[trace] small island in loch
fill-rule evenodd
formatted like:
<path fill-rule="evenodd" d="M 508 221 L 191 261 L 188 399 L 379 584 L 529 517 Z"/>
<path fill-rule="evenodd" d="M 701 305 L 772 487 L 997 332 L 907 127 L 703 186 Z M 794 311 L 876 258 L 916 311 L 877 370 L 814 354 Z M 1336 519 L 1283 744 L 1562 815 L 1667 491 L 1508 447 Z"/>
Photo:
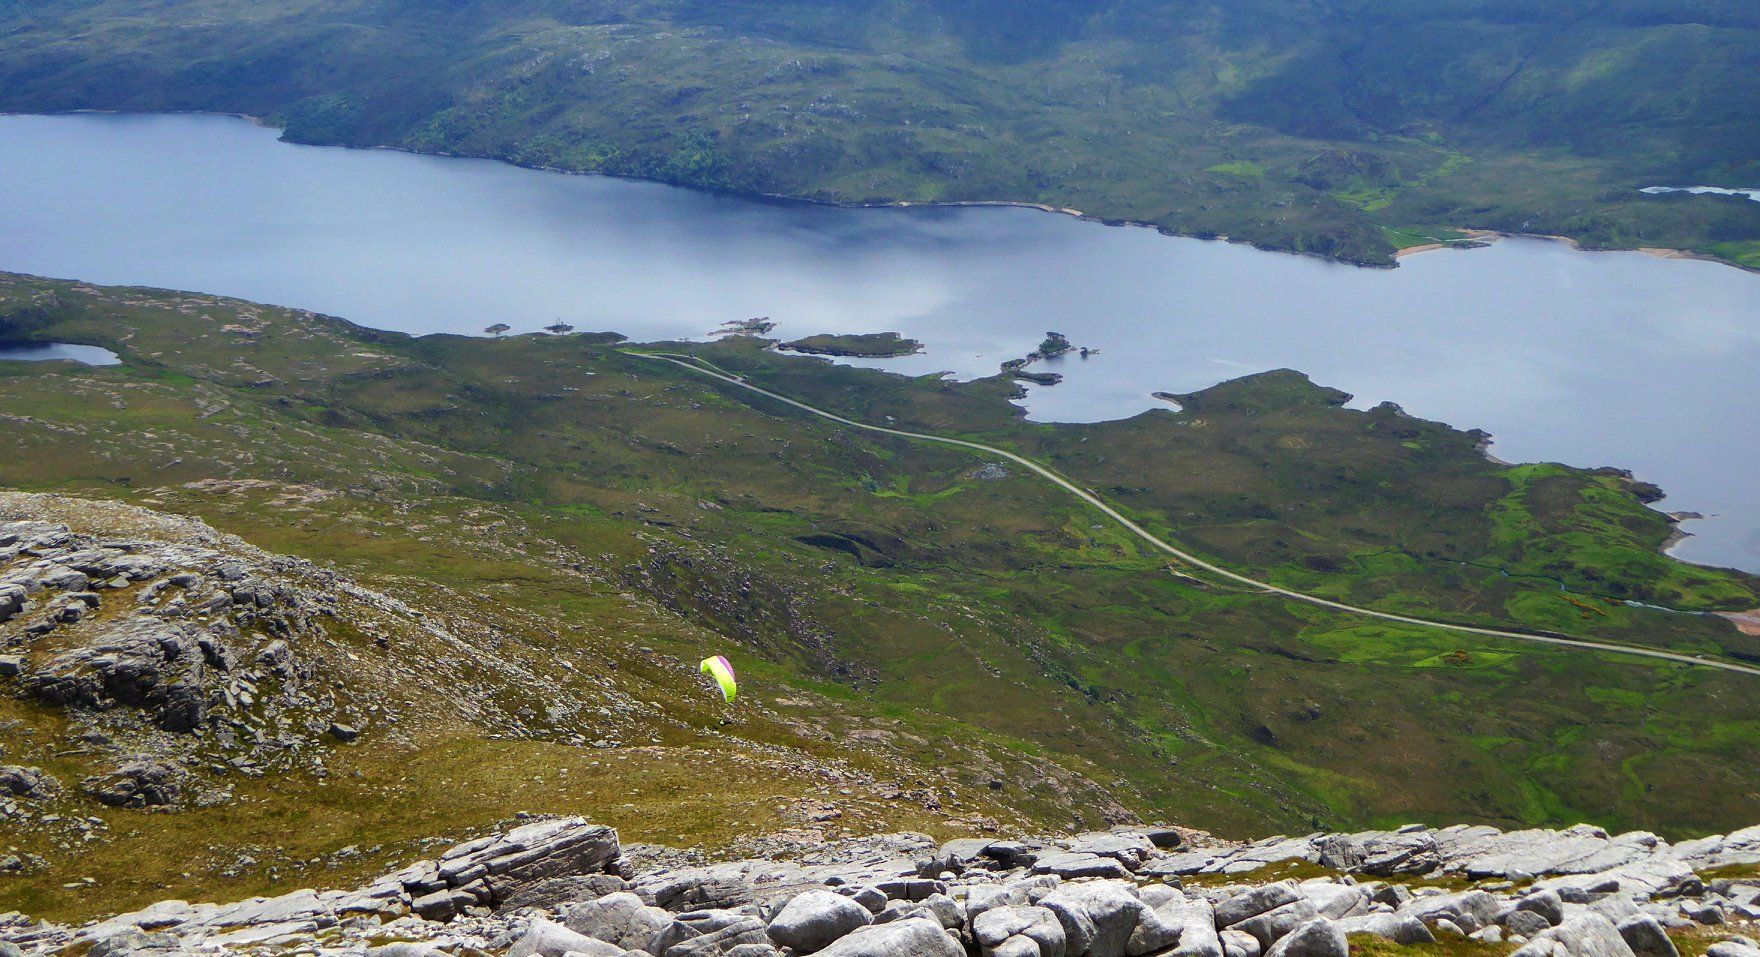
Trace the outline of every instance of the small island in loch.
<path fill-rule="evenodd" d="M 917 340 L 906 338 L 895 332 L 835 335 L 831 334 L 820 334 L 782 343 L 777 347 L 782 350 L 807 354 L 854 358 L 890 358 L 916 354 L 923 351 L 923 344 Z"/>

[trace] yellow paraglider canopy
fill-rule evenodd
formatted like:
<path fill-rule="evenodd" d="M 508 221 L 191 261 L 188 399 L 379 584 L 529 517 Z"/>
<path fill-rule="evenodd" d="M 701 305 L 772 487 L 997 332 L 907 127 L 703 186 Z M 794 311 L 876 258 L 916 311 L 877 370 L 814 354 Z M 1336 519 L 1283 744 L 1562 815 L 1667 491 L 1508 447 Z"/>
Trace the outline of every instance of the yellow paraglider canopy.
<path fill-rule="evenodd" d="M 737 693 L 737 684 L 733 668 L 725 657 L 718 655 L 703 659 L 700 665 L 700 671 L 714 678 L 727 702 L 733 701 Z"/>

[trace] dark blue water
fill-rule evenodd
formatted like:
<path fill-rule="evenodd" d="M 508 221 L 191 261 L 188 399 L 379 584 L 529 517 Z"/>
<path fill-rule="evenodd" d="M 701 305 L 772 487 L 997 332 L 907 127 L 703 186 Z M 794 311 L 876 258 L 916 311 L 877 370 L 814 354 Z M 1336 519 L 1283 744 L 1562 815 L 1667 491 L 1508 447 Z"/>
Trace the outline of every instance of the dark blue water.
<path fill-rule="evenodd" d="M 118 356 L 108 350 L 92 346 L 57 343 L 38 344 L 0 344 L 0 361 L 34 361 L 67 360 L 95 366 L 119 364 Z"/>
<path fill-rule="evenodd" d="M 1151 391 L 1189 392 L 1249 372 L 1289 366 L 1358 396 L 1358 406 L 1393 399 L 1415 414 L 1493 432 L 1500 458 L 1628 467 L 1670 491 L 1663 508 L 1707 512 L 1677 555 L 1760 569 L 1760 277 L 1717 264 L 1576 251 L 1561 243 L 1508 239 L 1485 249 L 1414 255 L 1397 270 L 1367 270 L 1221 243 L 1176 239 L 1020 209 L 852 210 L 741 200 L 644 183 L 529 171 L 489 162 L 279 144 L 275 132 L 221 116 L 0 117 L 0 270 L 198 290 L 320 310 L 373 326 L 408 331 L 477 332 L 497 321 L 528 331 L 560 319 L 585 330 L 615 330 L 639 339 L 704 336 L 726 320 L 769 315 L 782 335 L 894 329 L 927 342 L 927 354 L 878 364 L 906 371 L 985 375 L 1057 329 L 1101 354 L 1045 366 L 1068 376 L 1061 386 L 1033 389 L 1024 405 L 1039 420 L 1091 420 L 1129 415 L 1157 405 Z"/>

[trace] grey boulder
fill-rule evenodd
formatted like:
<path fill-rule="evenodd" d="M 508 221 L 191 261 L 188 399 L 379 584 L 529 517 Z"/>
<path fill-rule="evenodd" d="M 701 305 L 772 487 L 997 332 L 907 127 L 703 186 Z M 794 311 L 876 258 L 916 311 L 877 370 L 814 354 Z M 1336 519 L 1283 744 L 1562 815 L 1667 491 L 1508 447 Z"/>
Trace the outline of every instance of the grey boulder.
<path fill-rule="evenodd" d="M 171 805 L 179 801 L 184 792 L 184 774 L 177 768 L 167 763 L 150 760 L 140 760 L 126 763 L 105 775 L 88 777 L 82 781 L 82 788 L 102 803 L 113 807 L 136 808 Z"/>
<path fill-rule="evenodd" d="M 1497 923 L 1509 934 L 1531 938 L 1543 932 L 1552 926 L 1543 915 L 1530 910 L 1522 910 L 1512 909 L 1497 916 Z"/>
<path fill-rule="evenodd" d="M 885 894 L 874 887 L 863 886 L 849 890 L 847 896 L 863 906 L 871 913 L 877 913 L 885 908 L 889 900 Z"/>
<path fill-rule="evenodd" d="M 885 924 L 864 927 L 840 939 L 819 953 L 823 957 L 965 957 L 964 949 L 933 920 L 925 918 L 909 918 Z"/>
<path fill-rule="evenodd" d="M 563 957 L 570 954 L 580 954 L 586 957 L 624 957 L 624 949 L 570 930 L 564 926 L 540 917 L 532 920 L 525 934 L 507 953 L 507 957 Z"/>
<path fill-rule="evenodd" d="M 679 915 L 654 935 L 643 949 L 651 954 L 663 957 L 680 944 L 702 937 L 714 935 L 731 926 L 757 922 L 743 912 L 722 909 L 689 912 Z M 766 935 L 761 941 L 769 942 Z"/>
<path fill-rule="evenodd" d="M 1557 891 L 1547 890 L 1525 895 L 1513 905 L 1516 910 L 1533 912 L 1546 919 L 1548 926 L 1557 926 L 1564 921 L 1563 901 Z"/>
<path fill-rule="evenodd" d="M 1009 906 L 1019 906 L 1029 903 L 1028 890 L 1023 884 L 1017 883 L 1006 885 L 977 885 L 970 888 L 967 895 L 965 905 L 967 919 L 973 921 L 983 913 L 991 909 Z"/>
<path fill-rule="evenodd" d="M 172 934 L 143 932 L 137 929 L 124 931 L 104 938 L 93 944 L 87 952 L 87 957 L 149 957 L 153 955 L 182 954 L 181 940 Z"/>
<path fill-rule="evenodd" d="M 1319 917 L 1318 911 L 1310 901 L 1304 897 L 1292 902 L 1238 922 L 1231 927 L 1253 935 L 1267 951 L 1279 940 L 1301 926 Z"/>
<path fill-rule="evenodd" d="M 581 874 L 543 879 L 518 889 L 498 905 L 498 911 L 509 911 L 528 908 L 546 909 L 573 903 L 592 901 L 628 889 L 628 883 L 621 878 L 608 874 Z"/>
<path fill-rule="evenodd" d="M 935 916 L 944 928 L 950 930 L 960 928 L 966 924 L 966 911 L 955 899 L 943 894 L 932 895 L 921 902 L 921 907 Z"/>
<path fill-rule="evenodd" d="M 9 795 L 29 799 L 39 800 L 51 797 L 60 791 L 60 783 L 56 778 L 36 767 L 12 766 L 0 766 L 0 796 Z"/>
<path fill-rule="evenodd" d="M 1244 932 L 1232 930 L 1223 930 L 1217 936 L 1226 957 L 1260 957 L 1262 950 L 1257 938 Z"/>
<path fill-rule="evenodd" d="M 1068 953 L 1075 957 L 1124 957 L 1128 942 L 1145 907 L 1134 891 L 1135 887 L 1113 882 L 1096 882 L 1063 886 L 1044 896 L 1038 904 L 1054 913 L 1065 928 Z"/>
<path fill-rule="evenodd" d="M 790 948 L 796 953 L 805 954 L 815 952 L 872 921 L 873 915 L 866 907 L 851 898 L 826 891 L 808 891 L 791 898 L 769 923 L 768 936 L 779 946 Z"/>
<path fill-rule="evenodd" d="M 743 918 L 709 933 L 683 941 L 665 949 L 661 957 L 718 957 L 737 947 L 755 945 L 770 947 L 762 922 L 752 918 Z"/>
<path fill-rule="evenodd" d="M 1300 890 L 1315 907 L 1321 916 L 1337 920 L 1363 912 L 1368 908 L 1368 896 L 1361 886 L 1322 882 L 1315 882 L 1301 885 Z"/>
<path fill-rule="evenodd" d="M 1614 924 L 1599 914 L 1591 912 L 1567 919 L 1561 924 L 1537 935 L 1515 952 L 1515 957 L 1635 957 L 1634 953 Z"/>
<path fill-rule="evenodd" d="M 1067 950 L 1066 934 L 1059 918 L 1051 910 L 1036 906 L 1007 906 L 986 911 L 972 922 L 973 935 L 986 957 L 1017 951 L 1024 952 L 1029 943 L 1035 957 L 1065 957 Z"/>
<path fill-rule="evenodd" d="M 1216 925 L 1220 928 L 1227 928 L 1248 919 L 1300 900 L 1303 896 L 1288 881 L 1273 884 L 1263 885 L 1235 895 L 1216 905 L 1215 910 Z"/>
<path fill-rule="evenodd" d="M 1072 852 L 1046 854 L 1032 865 L 1033 874 L 1054 874 L 1063 879 L 1100 878 L 1129 879 L 1133 874 L 1127 866 L 1114 857 Z"/>
<path fill-rule="evenodd" d="M 1408 914 L 1427 924 L 1435 925 L 1445 919 L 1463 933 L 1468 933 L 1494 921 L 1503 910 L 1503 903 L 1487 892 L 1474 890 L 1463 892 L 1414 898 L 1400 909 L 1399 913 Z"/>
<path fill-rule="evenodd" d="M 1109 832 L 1098 832 L 1079 835 L 1068 842 L 1067 847 L 1073 853 L 1112 858 L 1133 871 L 1156 852 L 1156 846 L 1147 837 L 1140 834 Z"/>
<path fill-rule="evenodd" d="M 1145 906 L 1139 913 L 1137 923 L 1126 943 L 1126 954 L 1130 957 L 1160 953 L 1179 943 L 1184 924 L 1179 911 L 1171 907 L 1162 912 Z"/>
<path fill-rule="evenodd" d="M 1303 924 L 1284 936 L 1266 953 L 1265 957 L 1349 957 L 1349 946 L 1344 932 L 1337 923 L 1327 918 L 1320 917 Z"/>
<path fill-rule="evenodd" d="M 655 934 L 672 922 L 672 915 L 665 911 L 645 904 L 634 893 L 618 892 L 568 908 L 562 923 L 571 931 L 606 942 L 627 950 L 644 948 Z"/>
<path fill-rule="evenodd" d="M 1660 923 L 1647 915 L 1638 914 L 1627 918 L 1617 925 L 1618 932 L 1637 957 L 1679 957 L 1678 950 Z"/>
<path fill-rule="evenodd" d="M 1224 957 L 1224 948 L 1215 925 L 1213 908 L 1209 901 L 1202 899 L 1192 899 L 1172 902 L 1155 910 L 1163 920 L 1171 921 L 1177 917 L 1181 927 L 1178 945 L 1172 952 L 1172 957 Z"/>

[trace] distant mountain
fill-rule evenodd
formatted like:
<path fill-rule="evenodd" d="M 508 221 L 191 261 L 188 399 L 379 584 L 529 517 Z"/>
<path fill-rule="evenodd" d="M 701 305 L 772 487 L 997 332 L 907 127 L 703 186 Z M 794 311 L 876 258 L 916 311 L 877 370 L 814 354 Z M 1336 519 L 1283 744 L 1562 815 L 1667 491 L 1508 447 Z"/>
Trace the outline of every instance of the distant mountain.
<path fill-rule="evenodd" d="M 1671 246 L 1760 266 L 1760 207 L 1723 196 L 1641 195 L 1648 185 L 1756 186 L 1760 176 L 1760 9 L 1738 0 L 1437 0 L 1421 4 L 1376 0 L 638 0 L 234 0 L 51 0 L 0 4 L 0 110 L 204 109 L 265 115 L 298 141 L 453 152 L 710 187 L 843 201 L 1018 200 L 1077 208 L 1092 215 L 1370 263 L 1387 263 L 1396 248 L 1458 238 L 1460 227 L 1563 234 L 1600 247 Z"/>

